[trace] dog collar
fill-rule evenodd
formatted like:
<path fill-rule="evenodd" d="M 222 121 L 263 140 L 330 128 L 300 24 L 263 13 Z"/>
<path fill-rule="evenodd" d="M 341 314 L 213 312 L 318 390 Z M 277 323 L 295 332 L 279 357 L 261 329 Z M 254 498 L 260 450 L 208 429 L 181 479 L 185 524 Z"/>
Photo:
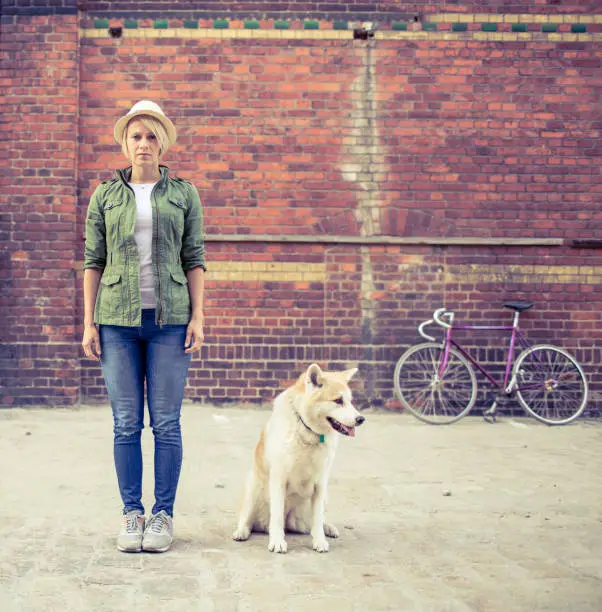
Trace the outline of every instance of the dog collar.
<path fill-rule="evenodd" d="M 325 438 L 324 434 L 319 434 L 314 431 L 306 424 L 302 418 L 299 413 L 296 413 L 299 420 L 304 426 L 307 430 L 319 438 L 319 442 L 321 443 L 325 443 Z"/>

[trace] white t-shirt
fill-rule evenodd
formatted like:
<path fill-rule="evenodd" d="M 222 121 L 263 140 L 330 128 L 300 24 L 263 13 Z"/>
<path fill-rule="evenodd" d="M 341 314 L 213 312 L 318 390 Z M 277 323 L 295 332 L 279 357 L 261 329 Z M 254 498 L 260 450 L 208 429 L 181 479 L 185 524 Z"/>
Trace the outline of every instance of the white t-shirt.
<path fill-rule="evenodd" d="M 137 245 L 140 263 L 141 308 L 155 308 L 156 304 L 154 286 L 152 263 L 152 240 L 153 220 L 151 200 L 151 193 L 153 188 L 156 183 L 139 184 L 129 183 L 135 194 L 137 210 L 137 214 L 135 226 L 135 238 Z"/>

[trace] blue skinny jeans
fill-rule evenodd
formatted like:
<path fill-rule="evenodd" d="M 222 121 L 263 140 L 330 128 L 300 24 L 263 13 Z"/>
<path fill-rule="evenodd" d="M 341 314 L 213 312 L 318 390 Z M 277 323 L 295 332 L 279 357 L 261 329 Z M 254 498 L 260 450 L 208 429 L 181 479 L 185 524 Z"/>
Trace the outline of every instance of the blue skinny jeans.
<path fill-rule="evenodd" d="M 154 436 L 154 449 L 155 503 L 152 510 L 153 515 L 164 509 L 172 517 L 182 461 L 182 441 L 180 425 L 181 406 L 191 354 L 185 354 L 186 325 L 155 325 L 155 309 L 143 309 L 141 327 L 100 325 L 101 357 L 102 369 L 112 410 L 114 423 L 114 460 L 124 513 L 135 510 L 145 513 L 142 501 L 142 466 L 141 433 L 144 426 L 144 398 L 145 382 L 150 423 Z"/>

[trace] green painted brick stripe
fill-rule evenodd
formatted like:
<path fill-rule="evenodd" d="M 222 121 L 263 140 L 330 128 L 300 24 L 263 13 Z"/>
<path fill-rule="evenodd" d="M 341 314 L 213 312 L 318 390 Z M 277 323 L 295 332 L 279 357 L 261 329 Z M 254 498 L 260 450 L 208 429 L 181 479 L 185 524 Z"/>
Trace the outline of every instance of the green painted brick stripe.
<path fill-rule="evenodd" d="M 542 33 L 558 33 L 558 23 L 544 23 L 539 26 Z M 570 31 L 574 34 L 587 33 L 589 27 L 584 23 L 572 23 Z M 498 32 L 498 23 L 492 22 L 484 22 L 480 24 L 482 32 Z M 469 23 L 464 22 L 452 22 L 451 29 L 455 32 L 467 32 Z M 511 23 L 511 32 L 528 32 L 530 26 L 526 23 Z M 213 24 L 214 29 L 228 29 L 230 25 L 229 19 L 214 19 Z M 307 20 L 302 23 L 304 30 L 319 30 L 320 26 L 318 20 Z M 274 29 L 287 30 L 291 28 L 291 22 L 284 20 L 274 20 L 273 25 Z M 92 26 L 96 29 L 110 28 L 110 19 L 95 19 Z M 332 25 L 333 30 L 349 30 L 349 22 L 342 20 L 335 20 Z M 257 29 L 261 27 L 258 19 L 245 19 L 244 24 L 244 29 Z M 391 30 L 396 31 L 407 31 L 409 26 L 407 22 L 397 22 L 391 22 Z M 125 19 L 122 26 L 126 29 L 139 29 L 139 23 L 137 19 Z M 169 29 L 168 19 L 156 19 L 153 23 L 153 29 Z M 424 22 L 420 25 L 423 31 L 438 31 L 438 22 Z M 199 29 L 198 20 L 187 19 L 183 21 L 183 28 L 194 29 Z"/>

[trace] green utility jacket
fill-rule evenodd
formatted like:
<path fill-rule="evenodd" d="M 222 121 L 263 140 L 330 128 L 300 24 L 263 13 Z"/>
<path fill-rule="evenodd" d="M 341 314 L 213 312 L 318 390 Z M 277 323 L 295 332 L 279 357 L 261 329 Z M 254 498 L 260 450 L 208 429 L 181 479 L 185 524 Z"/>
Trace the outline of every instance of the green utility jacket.
<path fill-rule="evenodd" d="M 98 324 L 129 326 L 141 326 L 140 268 L 138 251 L 134 233 L 137 211 L 134 192 L 128 184 L 131 174 L 131 167 L 116 172 L 116 177 L 99 185 L 91 198 L 86 219 L 84 268 L 103 270 L 95 305 L 94 322 Z M 177 178 L 169 178 L 169 168 L 160 165 L 161 179 L 154 187 L 151 196 L 153 220 L 152 250 L 157 324 L 188 324 L 191 312 L 191 304 L 185 272 L 196 267 L 205 269 L 202 207 L 197 190 L 190 182 Z"/>

